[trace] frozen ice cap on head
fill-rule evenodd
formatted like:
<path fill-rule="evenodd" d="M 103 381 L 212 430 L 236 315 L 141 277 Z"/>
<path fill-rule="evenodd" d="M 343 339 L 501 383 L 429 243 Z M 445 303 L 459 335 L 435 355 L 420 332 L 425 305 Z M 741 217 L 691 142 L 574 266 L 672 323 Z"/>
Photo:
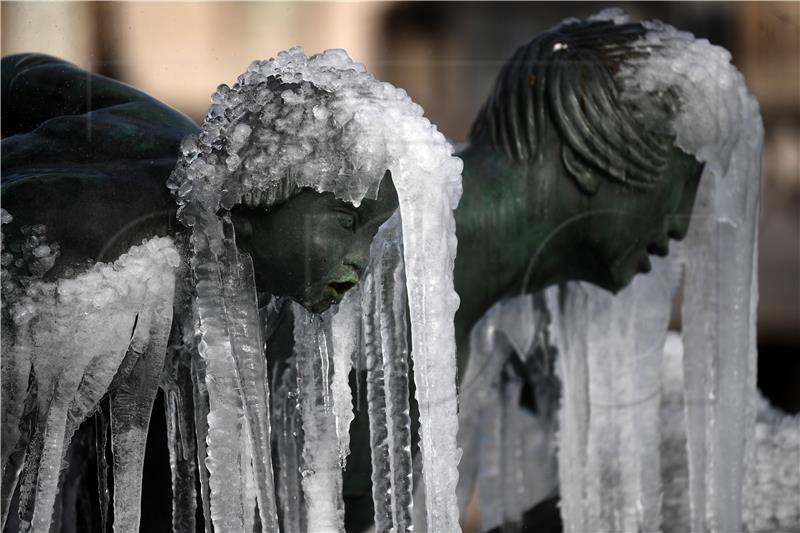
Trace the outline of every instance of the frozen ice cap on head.
<path fill-rule="evenodd" d="M 211 98 L 212 103 L 200 134 L 184 138 L 181 157 L 168 183 L 181 209 L 183 220 L 191 225 L 192 216 L 185 213 L 213 212 L 242 203 L 252 207 L 268 207 L 287 199 L 304 187 L 332 192 L 339 198 L 357 205 L 364 196 L 375 197 L 385 170 L 414 158 L 421 169 L 451 176 L 460 174 L 460 163 L 443 137 L 423 115 L 422 108 L 413 102 L 403 90 L 375 79 L 362 64 L 354 62 L 344 50 L 334 49 L 307 57 L 302 48 L 297 47 L 280 53 L 273 59 L 252 62 L 232 87 L 221 84 Z M 396 187 L 414 188 L 409 183 L 399 183 L 395 175 Z"/>
<path fill-rule="evenodd" d="M 705 163 L 709 175 L 722 175 L 727 173 L 735 148 L 741 139 L 746 145 L 755 146 L 760 143 L 762 132 L 761 120 L 757 102 L 748 92 L 741 73 L 730 63 L 731 55 L 726 49 L 711 44 L 708 40 L 695 38 L 691 33 L 680 31 L 655 19 L 641 22 L 647 31 L 644 38 L 636 44 L 648 53 L 628 59 L 615 77 L 623 86 L 622 96 L 656 121 L 664 112 L 657 107 L 666 95 L 676 94 L 678 107 L 671 123 L 678 147 Z M 611 17 L 616 23 L 622 12 Z"/>

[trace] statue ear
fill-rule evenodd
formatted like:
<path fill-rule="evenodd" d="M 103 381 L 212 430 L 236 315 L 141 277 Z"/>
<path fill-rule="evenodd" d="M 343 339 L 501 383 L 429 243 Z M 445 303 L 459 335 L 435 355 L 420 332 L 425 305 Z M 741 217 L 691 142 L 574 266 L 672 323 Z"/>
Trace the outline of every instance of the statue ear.
<path fill-rule="evenodd" d="M 593 170 L 581 160 L 569 146 L 564 144 L 561 151 L 562 160 L 568 172 L 576 181 L 580 189 L 585 193 L 589 195 L 593 195 L 597 192 L 599 185 L 598 178 Z"/>

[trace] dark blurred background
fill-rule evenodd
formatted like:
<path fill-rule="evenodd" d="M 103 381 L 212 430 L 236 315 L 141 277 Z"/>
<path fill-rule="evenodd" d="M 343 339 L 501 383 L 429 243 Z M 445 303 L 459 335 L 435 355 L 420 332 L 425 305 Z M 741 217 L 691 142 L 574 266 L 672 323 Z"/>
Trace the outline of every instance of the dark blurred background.
<path fill-rule="evenodd" d="M 261 3 L 2 2 L 2 55 L 32 51 L 45 52 L 73 61 L 81 67 L 124 80 L 200 120 L 206 111 L 211 93 L 219 83 L 233 83 L 249 62 L 298 44 L 311 53 L 334 47 L 343 48 L 378 77 L 403 88 L 424 107 L 429 118 L 452 140 L 462 142 L 502 63 L 524 42 L 568 16 L 584 17 L 611 6 L 624 8 L 634 19 L 657 18 L 728 49 L 762 107 L 766 134 L 763 156 L 763 194 L 760 235 L 759 386 L 775 405 L 795 414 L 800 411 L 800 3 L 734 2 L 621 2 L 507 3 L 499 2 Z"/>

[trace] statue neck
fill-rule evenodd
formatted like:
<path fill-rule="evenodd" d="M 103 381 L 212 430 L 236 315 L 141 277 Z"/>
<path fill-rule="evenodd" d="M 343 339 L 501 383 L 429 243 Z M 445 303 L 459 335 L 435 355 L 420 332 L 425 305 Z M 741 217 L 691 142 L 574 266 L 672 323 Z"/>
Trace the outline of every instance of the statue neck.
<path fill-rule="evenodd" d="M 461 300 L 455 323 L 460 362 L 465 361 L 470 329 L 491 306 L 503 297 L 534 291 L 555 282 L 558 270 L 550 267 L 553 262 L 549 254 L 559 253 L 557 241 L 548 238 L 557 224 L 558 206 L 548 205 L 546 190 L 552 179 L 544 168 L 549 165 L 528 162 L 518 163 L 510 160 L 504 155 L 484 146 L 469 145 L 458 154 L 464 161 L 463 182 L 463 194 L 455 215 L 457 227 L 458 251 L 455 263 L 455 287 Z M 463 372 L 463 364 L 459 364 L 459 371 Z"/>

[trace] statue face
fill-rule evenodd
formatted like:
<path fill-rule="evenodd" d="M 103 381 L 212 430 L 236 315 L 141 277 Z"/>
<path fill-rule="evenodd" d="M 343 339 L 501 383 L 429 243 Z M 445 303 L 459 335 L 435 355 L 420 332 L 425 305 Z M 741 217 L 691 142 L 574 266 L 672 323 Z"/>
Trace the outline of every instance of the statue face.
<path fill-rule="evenodd" d="M 378 229 L 398 208 L 397 194 L 388 171 L 381 184 L 377 200 L 364 199 L 357 208 L 334 197 L 332 193 L 321 193 L 308 189 L 270 210 L 258 210 L 239 206 L 232 211 L 238 247 L 252 256 L 258 290 L 281 296 L 290 296 L 312 312 L 320 313 L 341 300 L 345 292 L 357 283 L 369 260 L 369 247 Z"/>
<path fill-rule="evenodd" d="M 623 289 L 638 272 L 649 272 L 651 267 L 649 255 L 666 256 L 669 250 L 669 239 L 681 240 L 687 233 L 699 181 L 703 166 L 678 148 L 674 148 L 664 178 L 655 186 L 645 190 L 632 190 L 620 184 L 604 180 L 596 194 L 588 199 L 588 211 L 590 215 L 585 219 L 586 251 L 589 256 L 584 260 L 592 266 L 585 275 L 585 279 L 614 292 Z"/>

